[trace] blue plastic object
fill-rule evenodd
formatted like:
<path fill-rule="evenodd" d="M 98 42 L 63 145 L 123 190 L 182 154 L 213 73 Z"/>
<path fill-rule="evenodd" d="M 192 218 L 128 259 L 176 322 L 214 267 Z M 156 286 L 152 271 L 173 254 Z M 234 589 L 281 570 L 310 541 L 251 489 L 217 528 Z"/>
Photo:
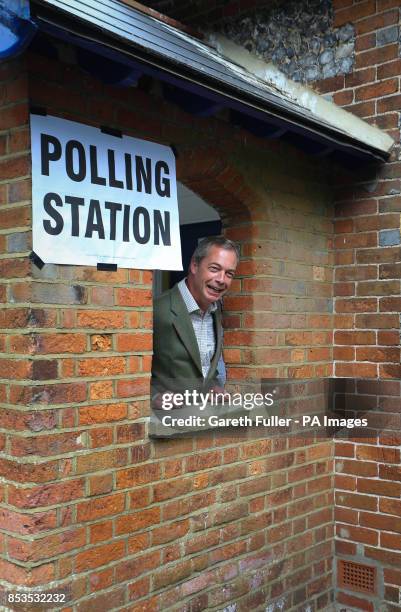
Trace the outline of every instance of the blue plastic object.
<path fill-rule="evenodd" d="M 22 53 L 31 41 L 38 27 L 30 20 L 29 0 L 0 0 L 0 60 L 10 58 Z"/>

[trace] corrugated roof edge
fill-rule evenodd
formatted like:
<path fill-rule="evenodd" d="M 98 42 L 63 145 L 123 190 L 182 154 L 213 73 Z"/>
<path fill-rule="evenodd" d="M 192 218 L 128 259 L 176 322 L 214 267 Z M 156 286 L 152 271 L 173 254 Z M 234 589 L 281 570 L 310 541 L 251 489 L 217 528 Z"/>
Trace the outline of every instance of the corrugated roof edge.
<path fill-rule="evenodd" d="M 262 80 L 272 87 L 286 99 L 298 105 L 301 109 L 310 111 L 319 120 L 330 125 L 335 129 L 369 146 L 389 154 L 395 143 L 393 139 L 383 131 L 371 125 L 318 94 L 310 88 L 295 82 L 289 79 L 271 63 L 267 63 L 253 55 L 247 50 L 231 41 L 223 35 L 211 32 L 206 39 L 222 57 L 243 67 L 246 71 Z"/>

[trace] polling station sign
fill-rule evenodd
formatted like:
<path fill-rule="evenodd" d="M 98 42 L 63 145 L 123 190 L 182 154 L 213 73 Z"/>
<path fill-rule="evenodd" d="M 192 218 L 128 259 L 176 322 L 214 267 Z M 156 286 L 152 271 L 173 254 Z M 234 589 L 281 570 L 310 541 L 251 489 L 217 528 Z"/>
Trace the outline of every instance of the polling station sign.
<path fill-rule="evenodd" d="M 178 270 L 182 268 L 174 153 L 169 147 L 55 117 L 31 114 L 32 167 L 33 251 L 46 263 L 86 265 L 113 264 L 127 268 Z"/>

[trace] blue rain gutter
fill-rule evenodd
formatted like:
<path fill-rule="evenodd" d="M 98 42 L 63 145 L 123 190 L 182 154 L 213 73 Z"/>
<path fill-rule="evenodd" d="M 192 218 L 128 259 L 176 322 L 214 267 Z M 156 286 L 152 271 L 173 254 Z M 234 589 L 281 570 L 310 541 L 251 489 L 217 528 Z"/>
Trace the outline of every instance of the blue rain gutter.
<path fill-rule="evenodd" d="M 0 0 L 0 60 L 10 59 L 18 55 L 24 51 L 31 41 L 37 29 L 36 25 L 30 18 L 30 13 L 29 0 Z"/>

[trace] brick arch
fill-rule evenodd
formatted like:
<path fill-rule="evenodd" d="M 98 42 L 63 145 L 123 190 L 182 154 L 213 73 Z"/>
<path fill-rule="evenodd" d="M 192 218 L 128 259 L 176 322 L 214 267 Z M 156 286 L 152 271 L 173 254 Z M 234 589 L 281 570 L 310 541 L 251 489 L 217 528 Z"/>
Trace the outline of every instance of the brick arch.
<path fill-rule="evenodd" d="M 215 147 L 205 148 L 201 147 L 190 151 L 182 150 L 178 151 L 177 166 L 177 179 L 216 209 L 222 219 L 224 228 L 228 228 L 234 224 L 247 222 L 251 223 L 251 206 L 255 201 L 256 195 L 229 159 L 225 152 Z"/>

